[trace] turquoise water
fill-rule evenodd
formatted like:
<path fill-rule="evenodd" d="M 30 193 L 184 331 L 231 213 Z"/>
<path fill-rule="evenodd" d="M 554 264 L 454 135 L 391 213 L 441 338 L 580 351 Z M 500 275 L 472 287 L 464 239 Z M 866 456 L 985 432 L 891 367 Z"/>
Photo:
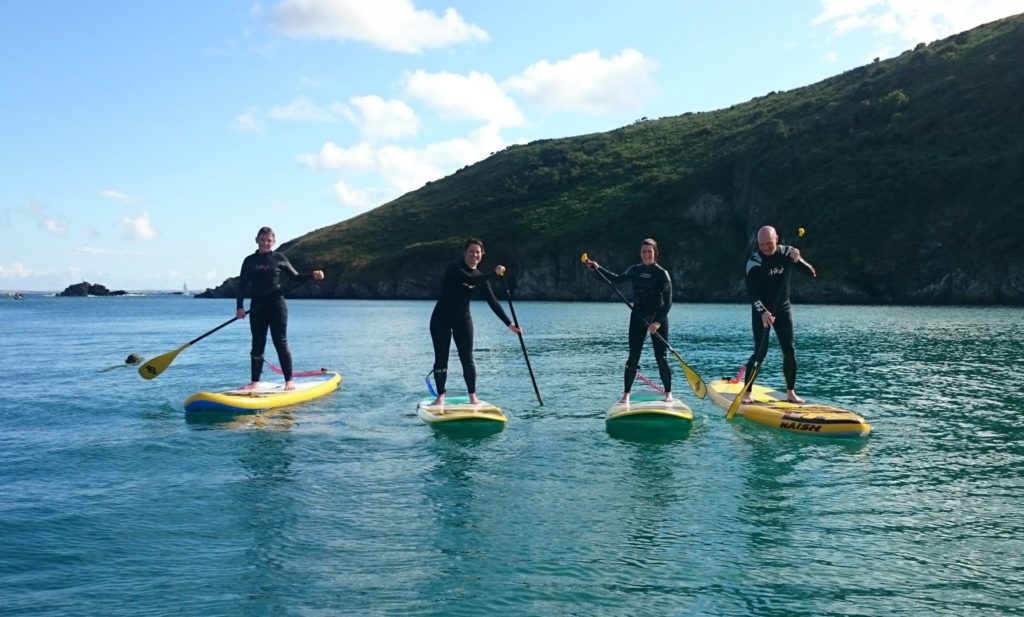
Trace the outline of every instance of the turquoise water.
<path fill-rule="evenodd" d="M 517 303 L 545 406 L 538 407 L 517 341 L 482 305 L 475 305 L 480 395 L 502 406 L 510 420 L 502 432 L 481 435 L 434 432 L 414 416 L 432 358 L 427 330 L 430 302 L 290 301 L 290 337 L 298 369 L 340 368 L 346 379 L 336 394 L 289 410 L 210 422 L 187 420 L 181 404 L 192 391 L 238 385 L 247 381 L 248 327 L 236 323 L 184 351 L 160 377 L 147 383 L 126 367 L 103 372 L 134 351 L 150 357 L 171 350 L 232 316 L 233 301 L 166 297 L 0 300 L 6 343 L 0 366 L 12 387 L 0 392 L 0 614 L 24 615 L 1021 615 L 1024 584 L 1024 397 L 1019 378 L 1024 350 L 1024 309 L 796 306 L 802 395 L 857 410 L 875 426 L 870 439 L 837 441 L 779 433 L 738 420 L 729 424 L 711 402 L 694 400 L 677 370 L 675 391 L 694 408 L 696 420 L 690 431 L 609 434 L 602 416 L 620 393 L 627 313 L 620 304 Z M 750 352 L 749 318 L 743 305 L 680 305 L 672 309 L 672 343 L 706 379 L 734 373 Z M 781 360 L 773 348 L 759 383 L 780 386 Z M 461 371 L 453 357 L 452 391 L 461 387 Z M 644 372 L 657 380 L 648 349 Z"/>

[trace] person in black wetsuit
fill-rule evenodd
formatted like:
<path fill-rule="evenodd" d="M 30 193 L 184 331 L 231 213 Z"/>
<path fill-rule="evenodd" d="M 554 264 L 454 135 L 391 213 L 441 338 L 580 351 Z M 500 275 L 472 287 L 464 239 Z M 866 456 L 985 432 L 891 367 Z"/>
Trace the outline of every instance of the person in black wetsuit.
<path fill-rule="evenodd" d="M 473 325 L 470 309 L 470 300 L 474 296 L 481 293 L 492 310 L 510 331 L 521 334 L 523 330 L 513 324 L 497 301 L 488 282 L 504 275 L 506 268 L 498 264 L 493 272 L 483 273 L 477 267 L 485 254 L 482 240 L 470 238 L 463 243 L 463 259 L 449 265 L 444 274 L 441 292 L 431 316 L 429 328 L 435 354 L 433 374 L 438 394 L 432 405 L 443 405 L 446 391 L 447 370 L 451 340 L 454 339 L 463 371 L 471 405 L 480 403 L 476 393 L 476 370 L 472 354 L 473 340 Z"/>
<path fill-rule="evenodd" d="M 794 264 L 813 277 L 817 275 L 813 267 L 801 260 L 801 254 L 797 248 L 780 244 L 776 230 L 770 226 L 764 226 L 757 233 L 758 248 L 753 251 L 746 264 L 746 287 L 751 306 L 751 321 L 755 350 L 746 363 L 745 373 L 748 380 L 752 377 L 754 365 L 762 361 L 767 353 L 767 345 L 762 349 L 757 349 L 766 329 L 774 327 L 783 354 L 783 368 L 788 400 L 794 403 L 806 402 L 795 393 L 797 369 L 794 340 L 794 331 L 789 294 L 790 273 Z M 752 402 L 749 390 L 742 401 L 746 404 Z"/>
<path fill-rule="evenodd" d="M 251 362 L 251 382 L 240 389 L 245 390 L 257 387 L 262 372 L 268 327 L 282 368 L 286 391 L 295 388 L 292 376 L 292 359 L 287 340 L 287 307 L 281 286 L 282 273 L 294 281 L 323 280 L 324 272 L 316 269 L 309 275 L 299 275 L 284 254 L 274 251 L 275 233 L 270 227 L 262 227 L 256 237 L 257 251 L 245 258 L 241 267 L 236 303 L 236 319 L 245 319 L 246 315 L 243 305 L 246 292 L 250 290 L 250 328 L 252 335 Z"/>
<path fill-rule="evenodd" d="M 587 267 L 600 272 L 613 282 L 619 283 L 628 281 L 632 283 L 634 299 L 628 330 L 629 353 L 624 372 L 624 392 L 619 402 L 629 403 L 631 389 L 637 373 L 643 344 L 648 334 L 652 334 L 652 342 L 656 360 L 665 391 L 665 400 L 672 402 L 672 375 L 667 356 L 667 342 L 669 334 L 668 314 L 672 304 L 672 284 L 670 274 L 657 263 L 658 249 L 656 241 L 649 238 L 642 241 L 640 249 L 641 263 L 630 266 L 622 275 L 610 272 L 591 259 L 586 262 Z M 662 338 L 653 336 L 656 331 Z"/>

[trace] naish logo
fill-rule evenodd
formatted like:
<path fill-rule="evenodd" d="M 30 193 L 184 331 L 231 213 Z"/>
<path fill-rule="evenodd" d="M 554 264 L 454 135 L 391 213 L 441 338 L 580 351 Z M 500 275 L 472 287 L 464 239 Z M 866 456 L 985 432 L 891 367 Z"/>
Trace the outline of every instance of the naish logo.
<path fill-rule="evenodd" d="M 775 267 L 770 269 L 768 273 L 770 277 L 771 276 L 780 275 L 784 274 L 785 270 L 785 268 L 781 266 L 777 267 Z"/>
<path fill-rule="evenodd" d="M 821 428 L 821 425 L 810 424 L 799 422 L 781 422 L 778 428 L 790 430 L 813 432 L 820 432 Z"/>

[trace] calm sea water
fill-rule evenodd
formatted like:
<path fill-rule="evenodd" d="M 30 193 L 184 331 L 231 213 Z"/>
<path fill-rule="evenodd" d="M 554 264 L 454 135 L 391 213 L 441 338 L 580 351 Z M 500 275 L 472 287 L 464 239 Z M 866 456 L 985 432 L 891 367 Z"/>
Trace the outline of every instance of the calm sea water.
<path fill-rule="evenodd" d="M 677 370 L 677 390 L 695 410 L 695 426 L 684 432 L 609 434 L 602 416 L 620 392 L 628 313 L 620 304 L 517 303 L 545 406 L 537 405 L 517 340 L 481 304 L 475 305 L 480 394 L 507 410 L 508 427 L 491 436 L 434 433 L 413 415 L 432 357 L 427 330 L 430 302 L 291 301 L 290 337 L 297 369 L 340 368 L 346 379 L 336 394 L 286 411 L 202 422 L 186 419 L 181 403 L 195 390 L 229 387 L 247 382 L 248 326 L 234 324 L 181 353 L 164 374 L 149 383 L 119 364 L 130 351 L 150 357 L 171 350 L 232 316 L 233 301 L 166 297 L 0 300 L 0 318 L 6 325 L 0 371 L 12 386 L 0 392 L 0 615 L 1021 615 L 1024 584 L 1024 396 L 1020 382 L 1024 340 L 1024 309 L 796 306 L 802 395 L 857 410 L 875 426 L 870 439 L 839 441 L 783 434 L 738 420 L 729 424 L 711 402 L 694 400 Z M 672 343 L 706 379 L 734 373 L 750 352 L 748 310 L 740 305 L 680 305 L 672 309 Z M 779 386 L 782 360 L 773 348 L 759 383 Z M 463 385 L 453 352 L 452 392 Z M 657 379 L 648 348 L 644 371 Z"/>

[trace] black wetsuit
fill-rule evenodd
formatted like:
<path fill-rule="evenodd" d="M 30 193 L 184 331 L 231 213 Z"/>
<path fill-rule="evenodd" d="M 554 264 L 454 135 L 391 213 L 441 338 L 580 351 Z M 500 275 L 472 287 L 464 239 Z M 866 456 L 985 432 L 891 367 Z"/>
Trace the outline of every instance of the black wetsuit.
<path fill-rule="evenodd" d="M 765 332 L 761 317 L 767 309 L 776 318 L 773 325 L 783 354 L 783 370 L 787 391 L 795 388 L 797 369 L 795 354 L 794 331 L 789 294 L 791 269 L 796 266 L 813 276 L 814 272 L 804 262 L 794 263 L 790 255 L 791 247 L 779 244 L 774 254 L 766 256 L 756 248 L 746 263 L 746 288 L 752 308 L 751 323 L 755 348 L 746 365 L 747 380 L 751 378 L 755 363 L 761 363 L 767 353 L 767 345 L 762 349 L 757 349 Z"/>
<path fill-rule="evenodd" d="M 470 269 L 463 259 L 449 265 L 444 274 L 441 292 L 430 319 L 430 330 L 435 356 L 433 372 L 438 394 L 446 393 L 447 368 L 451 341 L 454 337 L 469 395 L 476 393 L 476 371 L 472 353 L 473 343 L 473 324 L 470 312 L 470 299 L 481 292 L 494 313 L 508 326 L 512 323 L 499 304 L 488 282 L 498 277 L 494 272 L 484 273 L 477 269 Z"/>
<path fill-rule="evenodd" d="M 312 275 L 300 275 L 290 263 L 284 254 L 274 251 L 261 254 L 258 250 L 245 258 L 241 268 L 235 308 L 242 309 L 247 290 L 251 298 L 249 319 L 252 336 L 251 363 L 251 381 L 258 382 L 262 373 L 268 327 L 280 362 L 285 381 L 292 380 L 292 359 L 287 340 L 287 308 L 281 288 L 281 273 L 285 274 L 292 280 L 298 282 L 312 279 Z"/>
<path fill-rule="evenodd" d="M 656 322 L 660 324 L 658 331 L 662 338 L 652 336 L 655 357 L 665 390 L 670 393 L 672 386 L 672 373 L 667 358 L 667 342 L 669 334 L 668 314 L 672 304 L 672 284 L 670 275 L 666 270 L 656 263 L 649 266 L 639 263 L 630 267 L 622 274 L 613 273 L 600 266 L 598 268 L 607 278 L 614 282 L 619 283 L 628 281 L 632 283 L 634 301 L 629 326 L 629 353 L 625 368 L 624 379 L 624 392 L 630 392 L 638 370 L 643 343 L 647 336 L 648 324 Z"/>

